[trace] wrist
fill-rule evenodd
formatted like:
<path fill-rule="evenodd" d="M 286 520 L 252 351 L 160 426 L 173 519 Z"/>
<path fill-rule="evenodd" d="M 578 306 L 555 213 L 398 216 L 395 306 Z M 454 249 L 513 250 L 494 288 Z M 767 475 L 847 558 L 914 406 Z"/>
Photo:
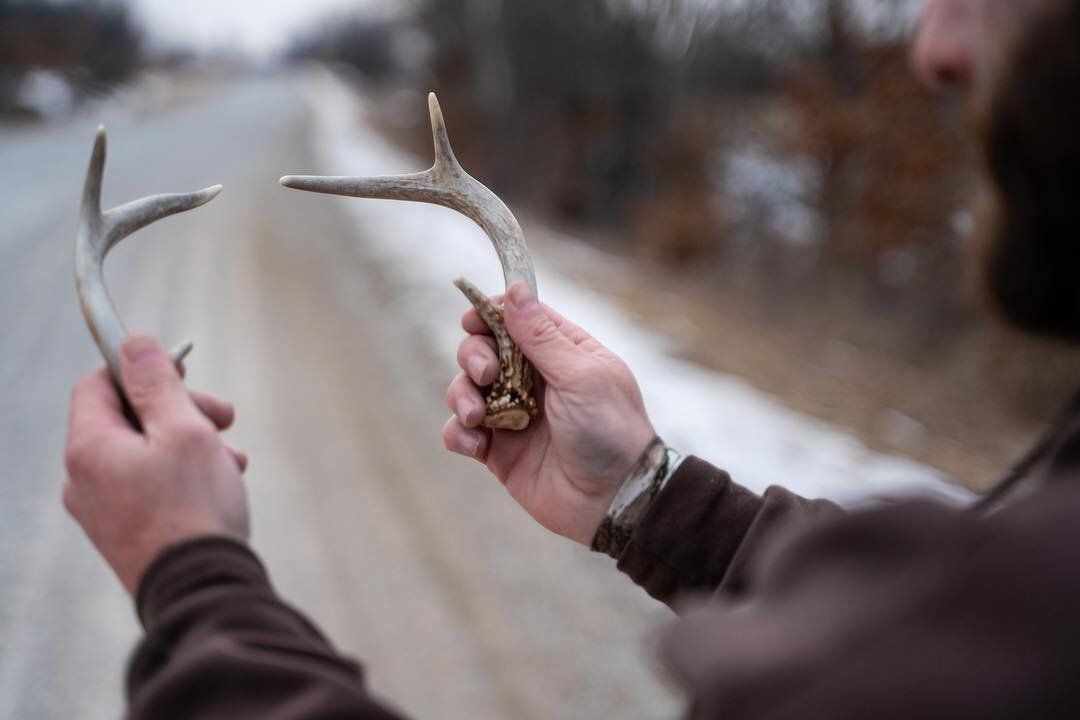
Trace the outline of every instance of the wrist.
<path fill-rule="evenodd" d="M 616 492 L 602 520 L 594 533 L 590 546 L 593 551 L 607 554 L 614 558 L 618 558 L 630 540 L 638 524 L 683 459 L 682 455 L 666 445 L 659 436 L 655 436 L 642 453 Z"/>
<path fill-rule="evenodd" d="M 269 588 L 269 580 L 259 559 L 246 543 L 235 536 L 219 535 L 206 535 L 187 539 L 165 548 L 155 558 L 140 579 L 133 595 L 139 619 L 148 629 L 165 610 L 179 600 L 195 592 L 213 587 L 242 584 Z"/>
<path fill-rule="evenodd" d="M 204 522 L 195 522 L 183 524 L 163 522 L 158 526 L 168 528 L 169 532 L 154 532 L 131 544 L 131 550 L 127 557 L 119 555 L 114 568 L 122 584 L 131 596 L 135 596 L 141 583 L 149 570 L 160 558 L 169 554 L 174 548 L 206 540 L 220 540 L 246 545 L 247 539 L 244 535 L 231 531 L 220 523 Z"/>

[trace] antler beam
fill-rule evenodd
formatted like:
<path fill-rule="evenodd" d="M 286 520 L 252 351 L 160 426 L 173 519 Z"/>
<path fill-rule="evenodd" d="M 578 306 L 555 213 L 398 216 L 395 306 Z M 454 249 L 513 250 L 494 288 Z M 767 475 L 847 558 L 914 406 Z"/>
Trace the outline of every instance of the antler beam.
<path fill-rule="evenodd" d="M 194 193 L 157 195 L 140 199 L 104 212 L 100 207 L 107 145 L 105 128 L 101 126 L 97 133 L 86 179 L 75 246 L 75 273 L 76 289 L 86 323 L 117 385 L 125 395 L 120 370 L 120 349 L 128 333 L 108 293 L 104 282 L 103 265 L 106 255 L 119 241 L 160 219 L 204 205 L 218 195 L 223 186 L 217 185 Z M 191 343 L 184 343 L 170 353 L 173 360 L 178 366 L 192 349 Z"/>
<path fill-rule="evenodd" d="M 526 281 L 535 297 L 537 291 L 534 268 L 519 223 L 506 205 L 489 189 L 469 175 L 459 164 L 450 145 L 444 119 L 435 94 L 430 93 L 429 104 L 435 151 L 435 163 L 429 170 L 414 174 L 384 177 L 332 177 L 286 176 L 279 181 L 287 188 L 353 197 L 415 201 L 440 205 L 458 211 L 476 222 L 490 238 L 502 265 L 506 287 L 516 281 Z M 475 307 L 496 337 L 500 361 L 500 375 L 485 397 L 486 406 L 485 427 L 523 431 L 538 411 L 531 393 L 533 381 L 532 368 L 507 333 L 501 310 L 467 280 L 459 278 L 454 282 Z"/>

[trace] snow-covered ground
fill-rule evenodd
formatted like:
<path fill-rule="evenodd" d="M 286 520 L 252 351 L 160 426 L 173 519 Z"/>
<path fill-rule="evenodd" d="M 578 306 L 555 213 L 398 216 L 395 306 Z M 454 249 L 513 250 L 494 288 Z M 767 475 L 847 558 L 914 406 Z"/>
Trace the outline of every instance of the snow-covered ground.
<path fill-rule="evenodd" d="M 623 357 L 639 380 L 653 424 L 669 444 L 727 469 L 739 482 L 757 491 L 778 483 L 804 495 L 829 498 L 850 506 L 901 496 L 924 495 L 958 503 L 969 501 L 972 495 L 924 465 L 872 452 L 844 430 L 794 412 L 736 377 L 719 374 L 671 356 L 669 340 L 640 326 L 600 292 L 568 281 L 545 263 L 545 243 L 533 242 L 540 297 Z M 387 281 L 397 290 L 403 316 L 412 319 L 417 335 L 428 339 L 431 353 L 444 365 L 431 370 L 450 379 L 456 371 L 455 354 L 462 335 L 458 320 L 468 303 L 450 283 L 459 274 L 492 293 L 502 289 L 501 269 L 490 244 L 477 225 L 450 210 L 422 204 L 372 200 L 338 199 L 356 224 L 364 256 L 374 259 Z M 302 90 L 311 107 L 316 129 L 315 152 L 321 163 L 317 172 L 334 175 L 374 175 L 413 172 L 430 166 L 430 158 L 418 159 L 390 144 L 364 123 L 364 101 L 328 72 L 306 77 Z M 548 231 L 525 224 L 526 237 L 542 238 Z M 426 115 L 426 103 L 418 97 L 414 112 Z M 595 262 L 604 262 L 603 253 L 588 251 Z"/>

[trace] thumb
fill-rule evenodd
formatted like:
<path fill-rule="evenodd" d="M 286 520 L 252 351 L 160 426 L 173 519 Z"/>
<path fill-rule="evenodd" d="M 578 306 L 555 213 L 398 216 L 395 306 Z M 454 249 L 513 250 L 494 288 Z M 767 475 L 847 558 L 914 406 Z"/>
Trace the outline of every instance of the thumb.
<path fill-rule="evenodd" d="M 144 427 L 166 424 L 195 411 L 193 404 L 170 357 L 155 339 L 147 335 L 133 334 L 126 339 L 121 351 L 121 375 L 127 399 Z"/>
<path fill-rule="evenodd" d="M 508 290 L 503 310 L 507 330 L 524 354 L 546 380 L 557 383 L 561 375 L 579 359 L 580 351 L 576 344 L 565 334 L 559 322 L 560 318 L 535 299 L 526 283 L 517 281 Z"/>

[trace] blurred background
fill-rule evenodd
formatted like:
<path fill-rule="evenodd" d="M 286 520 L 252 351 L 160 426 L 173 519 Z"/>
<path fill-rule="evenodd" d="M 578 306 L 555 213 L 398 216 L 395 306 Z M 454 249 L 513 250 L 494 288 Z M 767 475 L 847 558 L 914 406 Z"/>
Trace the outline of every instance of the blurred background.
<path fill-rule="evenodd" d="M 463 273 L 493 293 L 502 287 L 495 256 L 479 229 L 443 208 L 301 195 L 276 186 L 283 173 L 376 174 L 416 171 L 431 163 L 425 93 L 438 92 L 458 158 L 517 212 L 536 259 L 541 296 L 623 355 L 639 377 L 654 424 L 670 443 L 719 464 L 755 490 L 776 483 L 857 506 L 883 494 L 924 492 L 961 501 L 988 486 L 1056 408 L 1080 367 L 1076 351 L 1016 334 L 987 314 L 963 266 L 978 159 L 965 133 L 965 108 L 922 91 L 907 67 L 907 41 L 921 4 L 918 0 L 269 0 L 0 1 L 0 271 L 3 482 L 0 486 L 0 717 L 116 717 L 122 710 L 122 664 L 138 634 L 130 604 L 59 505 L 67 392 L 77 377 L 100 362 L 80 318 L 71 280 L 71 241 L 94 128 L 103 121 L 111 132 L 105 203 L 224 182 L 224 195 L 207 207 L 148 228 L 109 256 L 109 285 L 125 320 L 170 342 L 195 340 L 187 382 L 236 401 L 240 420 L 228 441 L 249 452 L 256 544 L 285 594 L 315 617 L 345 650 L 364 659 L 378 694 L 422 717 L 652 717 L 678 714 L 679 692 L 652 665 L 648 634 L 672 617 L 599 559 L 535 527 L 481 468 L 443 452 L 439 435 L 464 305 L 448 281 Z"/>

